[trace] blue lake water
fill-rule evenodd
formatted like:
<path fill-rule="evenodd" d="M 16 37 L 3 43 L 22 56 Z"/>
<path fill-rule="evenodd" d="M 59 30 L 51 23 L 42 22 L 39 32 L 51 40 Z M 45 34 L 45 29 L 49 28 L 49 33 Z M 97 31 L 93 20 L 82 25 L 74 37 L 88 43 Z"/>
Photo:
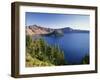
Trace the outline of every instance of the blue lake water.
<path fill-rule="evenodd" d="M 85 33 L 78 32 L 80 33 L 65 33 L 64 36 L 59 37 L 51 36 L 45 36 L 44 38 L 48 44 L 53 45 L 57 44 L 58 46 L 59 44 L 60 49 L 64 51 L 64 53 L 65 61 L 66 61 L 70 64 L 80 64 L 81 61 L 85 55 L 89 55 L 89 32 L 85 32 L 87 33 L 83 32 Z"/>

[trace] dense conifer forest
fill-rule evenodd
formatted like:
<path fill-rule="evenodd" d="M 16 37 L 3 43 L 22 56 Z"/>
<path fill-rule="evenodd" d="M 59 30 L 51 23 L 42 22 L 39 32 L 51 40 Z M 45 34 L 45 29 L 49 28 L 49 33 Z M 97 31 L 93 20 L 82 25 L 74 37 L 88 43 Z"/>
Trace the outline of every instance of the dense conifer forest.
<path fill-rule="evenodd" d="M 26 67 L 41 66 L 48 66 L 63 65 L 68 63 L 66 61 L 65 63 L 64 56 L 64 52 L 60 50 L 59 46 L 55 44 L 56 45 L 52 46 L 45 42 L 43 38 L 35 39 L 37 40 L 32 40 L 32 37 L 27 35 L 26 38 Z"/>

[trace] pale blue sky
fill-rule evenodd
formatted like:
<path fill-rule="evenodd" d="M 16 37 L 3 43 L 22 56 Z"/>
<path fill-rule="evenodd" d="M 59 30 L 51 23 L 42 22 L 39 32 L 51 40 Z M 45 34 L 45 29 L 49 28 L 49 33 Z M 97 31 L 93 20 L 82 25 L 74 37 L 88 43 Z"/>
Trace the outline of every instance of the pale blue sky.
<path fill-rule="evenodd" d="M 26 19 L 24 20 L 26 20 L 25 23 L 27 26 L 30 25 L 34 25 L 34 24 L 38 25 L 42 27 L 53 28 L 58 28 L 71 27 L 71 28 L 76 29 L 89 30 L 90 24 L 90 16 L 89 15 L 85 15 L 73 14 L 58 14 L 44 13 L 40 13 L 26 12 L 26 16 L 25 14 Z"/>

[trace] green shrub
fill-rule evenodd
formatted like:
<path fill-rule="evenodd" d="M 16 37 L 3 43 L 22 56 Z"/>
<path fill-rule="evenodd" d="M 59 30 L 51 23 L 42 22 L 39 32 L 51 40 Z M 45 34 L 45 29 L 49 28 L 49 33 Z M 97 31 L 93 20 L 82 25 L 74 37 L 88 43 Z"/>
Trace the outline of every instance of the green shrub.
<path fill-rule="evenodd" d="M 89 55 L 85 55 L 83 59 L 82 60 L 82 64 L 89 64 Z"/>

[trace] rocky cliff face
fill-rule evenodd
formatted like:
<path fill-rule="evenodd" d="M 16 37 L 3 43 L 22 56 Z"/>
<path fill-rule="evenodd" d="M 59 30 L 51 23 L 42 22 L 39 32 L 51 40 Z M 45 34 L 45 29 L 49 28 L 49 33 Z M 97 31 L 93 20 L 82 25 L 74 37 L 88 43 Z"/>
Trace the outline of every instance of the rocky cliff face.
<path fill-rule="evenodd" d="M 57 29 L 47 28 L 35 25 L 30 25 L 32 26 L 26 26 L 26 35 L 52 35 L 52 34 L 56 35 L 60 34 L 58 35 L 63 35 L 64 33 L 77 32 L 88 32 L 90 31 L 82 30 L 77 30 L 79 29 L 75 30 L 77 29 L 73 29 L 69 27 L 68 27 Z"/>
<path fill-rule="evenodd" d="M 27 26 L 26 31 L 27 36 L 28 35 L 41 34 L 47 34 L 53 31 L 53 29 L 41 27 L 36 25 L 31 25 L 33 26 Z"/>

